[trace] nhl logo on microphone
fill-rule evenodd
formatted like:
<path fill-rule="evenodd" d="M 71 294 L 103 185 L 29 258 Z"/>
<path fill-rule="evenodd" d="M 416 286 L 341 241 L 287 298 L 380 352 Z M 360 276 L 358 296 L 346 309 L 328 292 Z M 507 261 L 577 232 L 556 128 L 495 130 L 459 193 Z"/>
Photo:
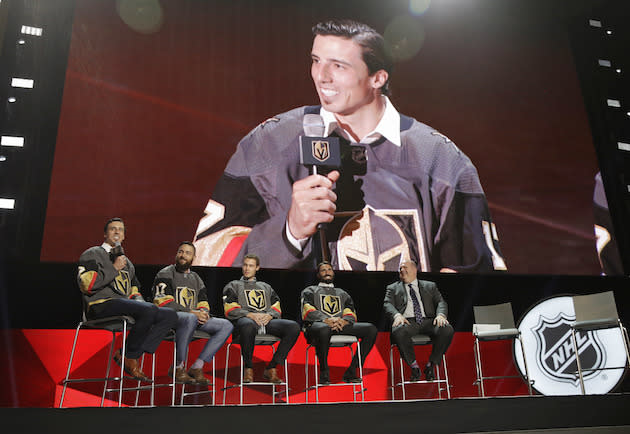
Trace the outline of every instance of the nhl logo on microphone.
<path fill-rule="evenodd" d="M 328 141 L 320 140 L 313 140 L 311 143 L 312 156 L 317 160 L 321 162 L 324 162 L 329 159 L 330 155 L 330 149 Z"/>

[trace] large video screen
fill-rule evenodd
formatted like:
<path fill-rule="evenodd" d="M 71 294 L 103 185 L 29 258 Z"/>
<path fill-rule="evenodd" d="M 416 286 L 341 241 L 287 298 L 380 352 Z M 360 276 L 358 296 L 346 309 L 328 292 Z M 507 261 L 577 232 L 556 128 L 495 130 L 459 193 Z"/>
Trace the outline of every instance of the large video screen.
<path fill-rule="evenodd" d="M 593 196 L 598 166 L 570 46 L 566 18 L 549 2 L 475 0 L 373 1 L 232 0 L 228 1 L 170 0 L 119 1 L 77 0 L 41 255 L 41 261 L 75 262 L 84 249 L 102 242 L 102 226 L 109 217 L 123 217 L 126 227 L 125 251 L 136 264 L 165 264 L 172 261 L 180 240 L 196 240 L 198 265 L 238 266 L 246 252 L 260 255 L 263 267 L 309 269 L 320 259 L 322 245 L 337 270 L 395 270 L 404 256 L 418 261 L 421 271 L 494 272 L 549 274 L 601 274 L 594 231 Z M 309 176 L 309 169 L 300 163 L 300 142 L 305 114 L 322 114 L 313 71 L 313 26 L 322 20 L 349 18 L 368 24 L 382 34 L 396 63 L 390 77 L 391 107 L 398 111 L 394 131 L 357 144 L 341 135 L 342 167 L 334 187 L 336 211 L 333 221 L 300 237 L 291 232 L 287 220 L 295 194 L 294 183 Z M 332 78 L 323 91 L 337 93 L 354 84 Z"/>

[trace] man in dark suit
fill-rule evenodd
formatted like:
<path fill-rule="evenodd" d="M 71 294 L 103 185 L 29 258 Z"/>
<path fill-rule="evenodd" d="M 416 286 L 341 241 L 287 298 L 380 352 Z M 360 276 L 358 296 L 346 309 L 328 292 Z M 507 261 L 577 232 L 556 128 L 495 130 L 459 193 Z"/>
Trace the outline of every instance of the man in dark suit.
<path fill-rule="evenodd" d="M 432 352 L 424 369 L 425 380 L 435 380 L 434 367 L 439 364 L 452 339 L 454 331 L 447 319 L 447 304 L 438 290 L 435 283 L 417 279 L 417 265 L 411 261 L 404 261 L 399 268 L 400 281 L 387 286 L 384 304 L 385 311 L 392 322 L 391 342 L 396 344 L 402 357 L 411 368 L 411 381 L 418 381 L 421 377 L 420 367 L 417 363 L 411 337 L 417 334 L 426 334 L 432 338 Z"/>

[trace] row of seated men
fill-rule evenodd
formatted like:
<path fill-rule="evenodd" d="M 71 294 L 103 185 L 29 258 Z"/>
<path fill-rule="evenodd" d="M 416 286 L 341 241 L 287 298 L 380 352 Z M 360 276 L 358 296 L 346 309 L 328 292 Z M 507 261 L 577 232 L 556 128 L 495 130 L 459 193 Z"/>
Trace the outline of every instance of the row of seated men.
<path fill-rule="evenodd" d="M 154 353 L 165 336 L 174 328 L 176 335 L 176 381 L 201 385 L 209 384 L 210 380 L 204 375 L 204 364 L 210 361 L 232 333 L 239 339 L 244 365 L 243 382 L 254 382 L 253 357 L 255 338 L 259 331 L 276 336 L 281 340 L 263 375 L 271 383 L 281 383 L 276 367 L 282 364 L 298 338 L 300 327 L 297 322 L 282 318 L 280 299 L 270 285 L 256 279 L 260 259 L 254 253 L 244 256 L 241 279 L 229 282 L 223 289 L 224 312 L 227 319 L 211 316 L 205 285 L 199 275 L 190 269 L 195 255 L 195 246 L 189 242 L 180 243 L 174 263 L 158 271 L 153 284 L 153 304 L 143 300 L 132 262 L 125 256 L 121 245 L 125 238 L 125 223 L 119 218 L 112 218 L 104 225 L 104 244 L 87 249 L 80 257 L 77 280 L 84 297 L 87 319 L 124 315 L 132 317 L 135 323 L 128 335 L 124 358 L 119 349 L 114 354 L 115 363 L 123 364 L 127 374 L 141 381 L 151 381 L 140 368 L 139 359 L 144 353 Z M 452 340 L 453 330 L 447 319 L 447 305 L 434 283 L 417 279 L 417 267 L 412 261 L 405 261 L 399 267 L 400 280 L 387 287 L 383 307 L 392 325 L 391 339 L 397 346 L 404 360 L 411 368 L 411 381 L 434 379 L 435 369 Z M 375 343 L 377 330 L 373 324 L 358 322 L 352 298 L 347 292 L 334 286 L 334 272 L 330 263 L 324 262 L 318 266 L 318 284 L 305 288 L 301 294 L 303 328 L 307 341 L 315 347 L 320 365 L 320 384 L 328 384 L 330 380 L 327 358 L 331 335 L 336 334 L 353 335 L 359 339 L 363 362 Z M 196 328 L 212 335 L 194 362 L 186 371 L 187 350 Z M 417 363 L 411 337 L 420 333 L 432 336 L 432 351 L 425 365 Z M 357 382 L 358 356 L 356 352 L 342 379 L 350 383 Z"/>

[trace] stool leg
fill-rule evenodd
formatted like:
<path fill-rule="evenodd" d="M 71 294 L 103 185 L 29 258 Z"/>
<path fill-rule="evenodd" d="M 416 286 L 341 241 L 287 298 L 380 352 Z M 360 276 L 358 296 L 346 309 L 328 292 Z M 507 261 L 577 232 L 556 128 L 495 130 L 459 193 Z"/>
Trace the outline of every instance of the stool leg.
<path fill-rule="evenodd" d="M 390 361 L 391 387 L 391 394 L 392 400 L 395 400 L 395 382 L 394 373 L 393 356 L 393 352 L 394 348 L 393 345 L 390 345 Z"/>
<path fill-rule="evenodd" d="M 478 392 L 481 397 L 485 397 L 485 394 L 483 380 L 482 363 L 480 349 L 480 344 L 478 339 L 476 337 L 475 342 L 475 352 L 476 366 L 478 378 L 478 382 L 477 384 L 478 388 Z"/>
<path fill-rule="evenodd" d="M 240 354 L 240 387 L 239 385 L 240 393 L 240 404 L 242 407 L 243 403 L 243 370 L 244 364 L 242 355 L 242 351 Z"/>
<path fill-rule="evenodd" d="M 226 359 L 224 373 L 224 378 L 223 399 L 223 405 L 226 405 L 227 380 L 228 376 L 229 358 L 230 349 L 232 344 L 231 342 L 227 344 L 226 353 Z"/>
<path fill-rule="evenodd" d="M 523 343 L 521 336 L 519 332 L 518 338 L 520 346 L 523 359 L 523 362 L 525 370 L 525 375 L 528 386 L 528 390 L 530 397 L 532 394 L 532 386 L 528 368 L 528 366 Z"/>
<path fill-rule="evenodd" d="M 308 403 L 309 388 L 309 383 L 308 379 L 309 375 L 308 370 L 308 357 L 309 353 L 310 345 L 306 347 L 305 356 L 305 402 Z"/>
<path fill-rule="evenodd" d="M 64 382 L 62 393 L 60 400 L 59 408 L 62 408 L 63 403 L 67 386 L 67 384 L 71 370 L 71 367 L 76 347 L 79 331 L 82 325 L 82 321 L 77 327 L 74 339 L 70 357 L 67 369 L 67 373 Z"/>
<path fill-rule="evenodd" d="M 443 365 L 444 373 L 446 384 L 447 395 L 447 399 L 451 400 L 450 385 L 448 371 L 446 358 L 444 354 L 443 357 Z"/>
<path fill-rule="evenodd" d="M 576 333 L 574 328 L 571 328 L 572 339 L 575 353 L 576 357 L 577 367 L 578 372 L 581 391 L 582 395 L 585 395 L 585 389 L 580 360 L 579 355 L 577 344 Z"/>
<path fill-rule="evenodd" d="M 215 359 L 217 358 L 213 356 L 212 363 L 212 405 L 215 406 L 216 404 L 216 398 L 215 400 L 216 394 L 216 364 Z"/>
<path fill-rule="evenodd" d="M 404 377 L 403 366 L 403 362 L 402 357 L 399 352 L 400 377 L 401 379 L 402 398 L 403 402 L 406 398 L 405 381 Z"/>
<path fill-rule="evenodd" d="M 288 363 L 286 357 L 284 361 L 285 382 L 285 396 L 286 404 L 289 404 L 289 382 L 288 367 Z"/>
<path fill-rule="evenodd" d="M 365 391 L 363 380 L 363 377 L 362 356 L 358 339 L 356 344 L 358 357 L 359 367 L 359 373 L 361 381 L 359 384 L 361 388 L 361 401 L 365 401 L 364 391 Z"/>

